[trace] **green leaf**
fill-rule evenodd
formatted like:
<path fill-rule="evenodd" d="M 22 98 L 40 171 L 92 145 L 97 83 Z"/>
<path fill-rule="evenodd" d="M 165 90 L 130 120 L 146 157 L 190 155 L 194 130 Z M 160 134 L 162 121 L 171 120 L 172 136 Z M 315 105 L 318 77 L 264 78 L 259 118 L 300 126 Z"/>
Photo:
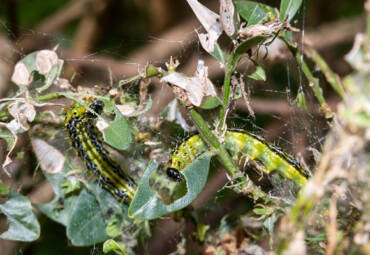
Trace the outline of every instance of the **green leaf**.
<path fill-rule="evenodd" d="M 125 224 L 131 224 L 132 220 L 127 217 L 127 206 L 118 202 L 109 192 L 103 189 L 96 183 L 91 183 L 87 188 L 82 191 L 76 200 L 70 213 L 67 224 L 67 235 L 73 245 L 80 246 L 89 246 L 106 240 L 110 237 L 106 232 L 108 224 L 111 220 L 109 216 L 116 217 L 113 215 L 119 215 L 124 217 Z M 118 225 L 121 225 L 121 218 L 117 218 Z"/>
<path fill-rule="evenodd" d="M 294 17 L 299 9 L 302 3 L 302 0 L 282 0 L 280 6 L 280 21 L 282 21 L 282 22 L 286 20 L 291 21 Z"/>
<path fill-rule="evenodd" d="M 161 69 L 154 66 L 155 65 L 149 64 L 146 68 L 146 72 L 145 77 L 148 78 L 155 76 L 159 76 L 162 75 Z"/>
<path fill-rule="evenodd" d="M 277 214 L 273 214 L 265 220 L 263 224 L 266 229 L 268 230 L 269 234 L 269 241 L 270 247 L 272 247 L 274 238 L 274 228 L 275 224 L 281 215 Z"/>
<path fill-rule="evenodd" d="M 271 213 L 271 209 L 269 208 L 256 208 L 252 210 L 254 211 L 253 212 L 258 215 L 265 215 Z"/>
<path fill-rule="evenodd" d="M 266 74 L 264 70 L 261 66 L 256 63 L 254 63 L 256 68 L 254 72 L 251 74 L 247 76 L 250 78 L 256 80 L 266 81 Z"/>
<path fill-rule="evenodd" d="M 110 239 L 105 242 L 104 243 L 103 248 L 103 252 L 105 253 L 114 252 L 117 254 L 122 255 L 126 255 L 127 253 L 126 244 L 125 246 L 124 242 L 120 242 Z"/>
<path fill-rule="evenodd" d="M 327 241 L 326 236 L 326 234 L 324 233 L 313 237 L 309 237 L 305 238 L 306 241 L 315 242 L 323 242 Z"/>
<path fill-rule="evenodd" d="M 15 77 L 19 77 L 26 72 L 29 77 L 27 83 L 26 81 L 22 81 L 18 79 L 13 80 L 18 86 L 27 85 L 34 80 L 35 77 L 37 80 L 37 77 L 33 75 L 36 74 L 44 78 L 43 86 L 36 89 L 39 93 L 44 91 L 53 85 L 54 81 L 58 79 L 61 73 L 63 67 L 64 61 L 58 58 L 54 51 L 47 50 L 43 50 L 39 51 L 36 51 L 29 54 L 19 61 L 17 64 L 24 65 L 26 69 L 18 73 L 17 68 Z M 52 64 L 50 61 L 53 59 L 54 64 L 45 70 L 45 66 Z"/>
<path fill-rule="evenodd" d="M 98 202 L 92 194 L 85 189 L 84 189 L 79 196 L 72 209 L 69 220 L 67 224 L 67 236 L 71 241 L 73 245 L 78 246 L 87 246 L 102 242 L 108 239 L 109 237 L 105 231 L 106 227 L 103 214 Z"/>
<path fill-rule="evenodd" d="M 153 101 L 152 100 L 150 96 L 149 99 L 146 104 L 144 109 L 140 111 L 136 111 L 134 112 L 129 116 L 134 117 L 135 117 L 143 114 L 147 112 L 152 106 Z"/>
<path fill-rule="evenodd" d="M 297 104 L 298 106 L 306 111 L 308 111 L 308 109 L 304 93 L 302 87 L 300 86 L 297 96 Z"/>
<path fill-rule="evenodd" d="M 46 204 L 39 204 L 35 205 L 37 209 L 50 218 L 54 221 L 66 226 L 70 214 L 77 197 L 73 196 L 65 197 L 64 189 L 62 187 L 63 183 L 66 183 L 68 179 L 65 176 L 65 171 L 55 174 L 47 174 L 44 172 L 45 177 L 46 177 L 52 186 L 54 193 L 54 199 L 50 202 Z"/>
<path fill-rule="evenodd" d="M 10 197 L 5 204 L 0 204 L 0 211 L 7 217 L 9 224 L 9 229 L 5 232 L 0 235 L 0 238 L 11 240 L 29 242 L 33 241 L 39 238 L 40 232 L 40 226 L 34 213 L 33 213 L 31 204 L 27 197 L 23 196 L 16 192 L 13 186 L 10 191 Z"/>
<path fill-rule="evenodd" d="M 0 129 L 0 138 L 4 139 L 7 143 L 7 150 L 10 151 L 14 144 L 15 140 L 15 136 L 7 129 Z"/>
<path fill-rule="evenodd" d="M 133 140 L 132 136 L 128 122 L 118 109 L 117 107 L 114 107 L 114 111 L 116 115 L 115 120 L 109 123 L 109 127 L 105 130 L 103 132 L 104 141 L 110 145 L 111 146 L 119 150 L 125 150 L 129 147 Z"/>
<path fill-rule="evenodd" d="M 218 43 L 216 43 L 214 49 L 215 50 L 211 53 L 210 54 L 218 60 L 222 65 L 223 67 L 225 64 L 225 60 L 226 62 L 227 57 L 226 53 L 221 49 Z"/>
<path fill-rule="evenodd" d="M 238 46 L 234 51 L 234 57 L 236 60 L 240 59 L 241 56 L 249 50 L 255 46 L 259 45 L 260 44 L 268 38 L 269 37 L 265 35 L 261 35 L 259 36 L 251 37 L 244 41 L 240 44 Z M 234 60 L 235 63 L 239 62 Z"/>
<path fill-rule="evenodd" d="M 247 26 L 253 25 L 266 22 L 275 19 L 276 14 L 275 10 L 271 7 L 267 5 L 262 4 L 251 1 L 238 1 L 234 3 L 237 11 L 244 20 L 248 21 Z"/>
<path fill-rule="evenodd" d="M 120 222 L 116 219 L 118 218 L 114 217 L 108 222 L 106 229 L 106 233 L 112 238 L 114 238 L 120 235 L 121 234 L 120 227 Z"/>
<path fill-rule="evenodd" d="M 210 225 L 203 224 L 201 223 L 197 223 L 197 237 L 200 242 L 203 242 L 205 239 L 207 233 L 210 228 Z"/>
<path fill-rule="evenodd" d="M 5 186 L 2 180 L 0 178 L 0 195 L 6 195 L 10 192 L 9 188 Z"/>
<path fill-rule="evenodd" d="M 201 105 L 200 108 L 205 109 L 213 109 L 217 107 L 222 104 L 221 100 L 217 97 L 207 97 Z"/>
<path fill-rule="evenodd" d="M 44 76 L 45 79 L 44 84 L 42 87 L 37 88 L 37 92 L 41 93 L 42 92 L 46 90 L 53 85 L 53 82 L 57 79 L 58 79 L 61 73 L 63 67 L 64 61 L 62 60 L 58 60 L 58 63 L 46 74 Z"/>
<path fill-rule="evenodd" d="M 210 162 L 212 154 L 210 152 L 206 152 L 183 170 L 182 172 L 186 180 L 187 192 L 184 196 L 176 200 L 172 203 L 168 205 L 164 204 L 152 189 L 149 184 L 149 179 L 153 171 L 157 169 L 158 163 L 152 161 L 150 162 L 141 179 L 136 193 L 133 200 L 130 205 L 129 210 L 129 216 L 141 219 L 153 219 L 183 208 L 190 204 L 199 194 L 202 190 L 206 182 L 208 174 Z"/>

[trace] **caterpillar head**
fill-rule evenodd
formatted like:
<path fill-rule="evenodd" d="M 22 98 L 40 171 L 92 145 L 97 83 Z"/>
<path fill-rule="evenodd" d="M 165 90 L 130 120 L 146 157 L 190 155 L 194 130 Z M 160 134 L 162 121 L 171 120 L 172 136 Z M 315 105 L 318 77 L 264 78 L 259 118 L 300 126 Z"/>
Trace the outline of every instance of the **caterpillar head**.
<path fill-rule="evenodd" d="M 73 103 L 71 107 L 65 110 L 66 111 L 65 116 L 65 125 L 66 125 L 73 119 L 75 119 L 83 116 L 88 113 L 88 117 L 97 117 L 96 114 L 101 114 L 103 110 L 104 106 L 103 102 L 99 100 L 97 100 L 92 102 L 89 106 L 94 112 L 96 113 L 94 113 L 89 112 L 84 106 L 75 102 Z"/>
<path fill-rule="evenodd" d="M 166 172 L 167 176 L 172 180 L 177 182 L 181 182 L 183 180 L 183 176 L 182 175 L 176 168 L 168 167 L 167 166 Z"/>
<path fill-rule="evenodd" d="M 65 125 L 66 125 L 73 119 L 80 117 L 82 117 L 87 111 L 85 107 L 75 102 L 74 102 L 70 108 L 65 109 L 65 122 L 64 120 Z"/>

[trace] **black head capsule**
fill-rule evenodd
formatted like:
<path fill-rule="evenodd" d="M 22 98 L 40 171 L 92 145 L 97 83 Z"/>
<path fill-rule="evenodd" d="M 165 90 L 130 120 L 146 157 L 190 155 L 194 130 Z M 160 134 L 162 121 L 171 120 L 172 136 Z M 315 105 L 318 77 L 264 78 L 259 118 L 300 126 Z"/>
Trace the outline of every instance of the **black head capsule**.
<path fill-rule="evenodd" d="M 181 182 L 183 180 L 183 176 L 182 175 L 177 169 L 173 168 L 167 168 L 166 171 L 167 176 L 172 180 L 177 182 Z"/>
<path fill-rule="evenodd" d="M 102 101 L 98 100 L 97 100 L 93 102 L 89 107 L 96 113 L 100 115 L 102 112 L 104 107 L 104 103 Z M 97 117 L 94 113 L 88 112 L 89 117 L 95 117 L 93 118 Z"/>

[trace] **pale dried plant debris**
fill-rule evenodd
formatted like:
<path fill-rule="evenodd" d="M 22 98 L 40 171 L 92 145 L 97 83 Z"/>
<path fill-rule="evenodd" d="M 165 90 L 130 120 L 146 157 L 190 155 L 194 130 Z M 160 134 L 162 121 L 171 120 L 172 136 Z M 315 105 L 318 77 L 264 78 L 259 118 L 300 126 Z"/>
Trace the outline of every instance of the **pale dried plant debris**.
<path fill-rule="evenodd" d="M 275 34 L 285 29 L 291 31 L 295 32 L 299 32 L 299 29 L 292 27 L 288 21 L 282 23 L 279 19 L 275 19 L 262 24 L 257 24 L 245 27 L 241 27 L 238 32 L 238 37 L 241 39 L 245 39 L 258 36 Z"/>
<path fill-rule="evenodd" d="M 303 231 L 304 230 L 301 230 L 295 234 L 294 237 L 293 241 L 290 243 L 288 249 L 286 249 L 283 253 L 283 255 L 304 255 L 308 254 L 306 252 L 305 240 L 305 235 Z"/>
<path fill-rule="evenodd" d="M 13 133 L 17 134 L 22 133 L 29 130 L 29 126 L 27 122 L 32 122 L 34 119 L 36 115 L 36 111 L 33 105 L 29 103 L 25 102 L 23 103 L 19 101 L 15 101 L 8 106 L 8 111 L 12 117 L 15 117 L 12 121 L 8 123 L 7 128 Z"/>
<path fill-rule="evenodd" d="M 235 31 L 234 17 L 235 13 L 235 9 L 232 0 L 220 0 L 220 18 L 223 29 L 228 36 L 230 37 L 234 35 Z"/>
<path fill-rule="evenodd" d="M 177 72 L 173 72 L 168 75 L 164 76 L 161 80 L 161 82 L 166 82 L 174 85 L 186 91 L 189 100 L 192 105 L 199 107 L 202 102 L 204 97 L 209 96 L 215 96 L 217 95 L 213 84 L 208 77 L 208 67 L 205 66 L 203 60 L 199 60 L 197 69 L 195 77 L 188 77 L 183 74 Z"/>
<path fill-rule="evenodd" d="M 116 106 L 119 110 L 123 116 L 128 117 L 132 116 L 134 114 L 135 110 L 136 109 L 132 106 L 127 104 L 123 105 L 116 105 Z"/>
<path fill-rule="evenodd" d="M 59 64 L 60 68 L 63 64 L 63 60 L 59 59 L 55 51 L 51 50 L 42 50 L 35 52 L 28 55 L 23 59 L 17 62 L 14 69 L 11 79 L 12 82 L 19 86 L 29 86 L 33 80 L 33 72 L 37 72 L 42 75 L 44 75 L 46 79 L 47 87 L 53 83 L 51 82 L 58 80 L 58 77 L 56 77 L 55 69 Z"/>
<path fill-rule="evenodd" d="M 61 152 L 57 149 L 46 142 L 44 140 L 36 138 L 32 138 L 31 141 L 32 147 L 43 171 L 49 174 L 55 174 L 60 172 L 64 169 L 63 168 L 65 162 L 65 158 Z"/>
<path fill-rule="evenodd" d="M 109 125 L 105 120 L 101 119 L 100 119 L 96 122 L 96 126 L 99 131 L 102 132 L 108 128 L 109 126 Z"/>
<path fill-rule="evenodd" d="M 30 84 L 32 82 L 33 78 L 27 67 L 24 63 L 20 62 L 19 62 L 15 65 L 14 70 L 14 71 L 11 78 L 11 81 L 20 86 L 26 86 Z"/>
<path fill-rule="evenodd" d="M 76 90 L 70 83 L 68 79 L 60 78 L 54 83 L 61 89 L 64 90 L 72 91 L 76 91 Z"/>
<path fill-rule="evenodd" d="M 50 72 L 53 67 L 58 63 L 58 57 L 56 53 L 54 51 L 50 50 L 42 50 L 38 52 L 37 51 L 35 63 L 37 71 L 41 74 L 44 75 Z"/>
<path fill-rule="evenodd" d="M 206 51 L 210 53 L 214 52 L 215 45 L 219 37 L 222 33 L 223 29 L 220 20 L 220 16 L 209 9 L 200 3 L 196 0 L 186 0 L 192 9 L 194 13 L 206 31 L 208 33 L 197 33 L 202 46 Z"/>

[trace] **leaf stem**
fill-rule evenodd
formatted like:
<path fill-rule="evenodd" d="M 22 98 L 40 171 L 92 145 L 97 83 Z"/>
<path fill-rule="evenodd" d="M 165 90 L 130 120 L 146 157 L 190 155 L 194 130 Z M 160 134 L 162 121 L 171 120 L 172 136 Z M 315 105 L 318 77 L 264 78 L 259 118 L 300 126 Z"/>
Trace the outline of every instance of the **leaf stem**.
<path fill-rule="evenodd" d="M 188 110 L 188 112 L 192 120 L 196 126 L 201 135 L 207 143 L 211 149 L 214 149 L 221 163 L 222 163 L 230 177 L 234 177 L 240 171 L 233 160 L 231 158 L 229 154 L 225 148 L 220 143 L 217 138 L 211 130 L 209 129 L 207 124 L 198 112 L 193 108 L 193 109 Z"/>
<path fill-rule="evenodd" d="M 65 93 L 59 92 L 53 92 L 55 93 L 51 93 L 39 96 L 34 98 L 34 100 L 39 101 L 44 101 L 52 99 L 55 99 L 66 96 L 63 94 Z"/>
<path fill-rule="evenodd" d="M 224 87 L 223 101 L 223 105 L 220 111 L 220 115 L 219 122 L 220 120 L 218 132 L 222 131 L 224 124 L 226 118 L 225 117 L 226 112 L 227 114 L 226 108 L 228 107 L 230 98 L 231 88 L 230 83 L 231 85 L 231 79 L 232 75 L 236 68 L 237 64 L 237 62 L 239 62 L 234 59 L 234 54 L 232 53 L 229 57 L 225 68 L 226 74 L 224 80 L 223 89 Z"/>
<path fill-rule="evenodd" d="M 284 42 L 295 57 L 302 71 L 305 75 L 314 94 L 320 105 L 321 109 L 324 113 L 327 118 L 331 118 L 333 114 L 333 113 L 330 107 L 327 103 L 323 95 L 323 91 L 319 83 L 319 79 L 313 76 L 313 75 L 306 62 L 305 62 L 303 54 L 299 51 L 298 47 L 293 43 L 289 41 L 289 39 L 284 36 L 280 36 L 280 37 Z"/>

